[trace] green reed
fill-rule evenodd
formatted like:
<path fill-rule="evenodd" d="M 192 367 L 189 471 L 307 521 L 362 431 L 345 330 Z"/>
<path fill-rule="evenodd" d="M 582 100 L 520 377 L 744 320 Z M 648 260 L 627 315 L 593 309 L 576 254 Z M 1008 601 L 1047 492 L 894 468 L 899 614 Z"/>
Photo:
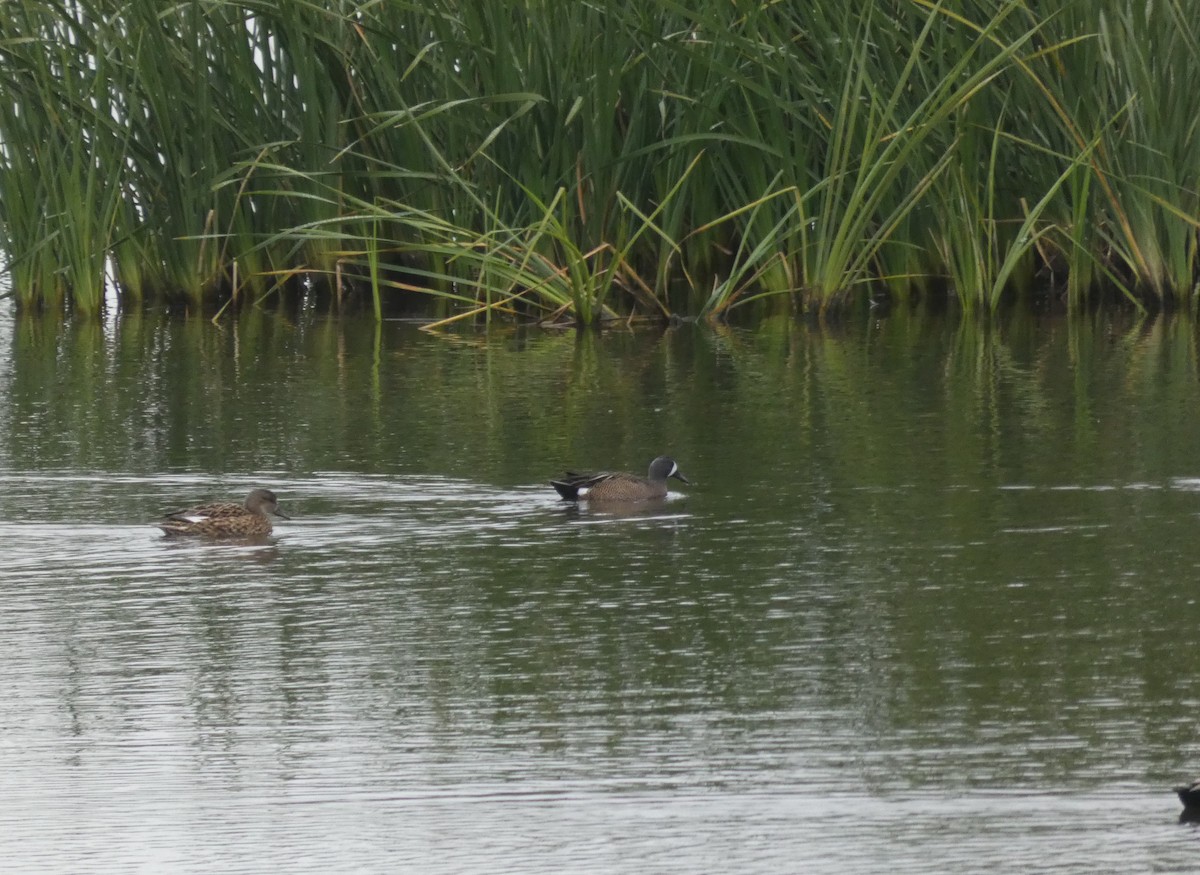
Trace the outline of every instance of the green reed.
<path fill-rule="evenodd" d="M 967 309 L 987 313 L 1037 287 L 1078 307 L 1106 286 L 1138 303 L 1190 303 L 1197 280 L 1200 143 L 1200 31 L 1182 1 L 1066 0 L 1045 11 L 1016 0 L 745 3 L 725 0 L 569 3 L 476 0 L 280 3 L 263 0 L 198 0 L 166 5 L 148 0 L 11 0 L 0 19 L 0 249 L 20 306 L 99 312 L 110 289 L 123 307 L 163 301 L 210 309 L 286 295 L 297 275 L 324 281 L 341 296 L 364 290 L 377 314 L 396 296 L 423 294 L 445 318 L 532 318 L 581 323 L 675 312 L 719 318 L 765 297 L 787 295 L 802 306 L 821 308 L 879 293 L 953 295 Z"/>

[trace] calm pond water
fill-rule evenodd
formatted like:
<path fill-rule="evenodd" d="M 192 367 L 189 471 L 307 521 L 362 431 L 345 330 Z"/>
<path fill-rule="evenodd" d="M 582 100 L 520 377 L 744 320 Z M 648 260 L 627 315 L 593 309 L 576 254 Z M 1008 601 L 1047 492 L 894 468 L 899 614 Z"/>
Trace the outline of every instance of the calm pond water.
<path fill-rule="evenodd" d="M 1181 822 L 1171 784 L 1200 774 L 1200 366 L 1196 329 L 1182 320 L 1138 324 L 1125 317 L 1015 319 L 989 331 L 901 311 L 819 329 L 777 318 L 750 329 L 693 326 L 589 335 L 517 330 L 428 336 L 407 323 L 253 313 L 235 324 L 141 316 L 88 327 L 0 317 L 0 854 L 7 871 L 561 873 L 1192 872 L 1200 855 L 1199 827 Z M 643 469 L 656 453 L 671 452 L 694 483 L 640 514 L 611 514 L 563 505 L 546 482 L 566 466 Z M 239 498 L 256 485 L 275 489 L 291 516 L 264 545 L 169 542 L 148 521 L 198 500 Z"/>

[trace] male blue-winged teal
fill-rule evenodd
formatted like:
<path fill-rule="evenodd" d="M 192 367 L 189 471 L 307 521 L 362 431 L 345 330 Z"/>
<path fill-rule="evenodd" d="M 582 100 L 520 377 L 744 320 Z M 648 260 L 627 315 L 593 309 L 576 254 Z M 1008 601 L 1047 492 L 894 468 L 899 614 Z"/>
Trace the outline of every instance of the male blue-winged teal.
<path fill-rule="evenodd" d="M 675 460 L 667 456 L 659 456 L 650 463 L 648 478 L 622 472 L 579 473 L 568 471 L 561 480 L 552 480 L 551 484 L 563 499 L 574 501 L 581 500 L 619 502 L 631 502 L 665 498 L 668 492 L 667 479 L 673 477 L 686 484 L 690 483 L 680 470 Z"/>
<path fill-rule="evenodd" d="M 171 513 L 155 524 L 168 535 L 194 535 L 212 537 L 248 537 L 265 536 L 272 531 L 271 513 L 284 519 L 289 519 L 279 508 L 277 496 L 268 489 L 253 489 L 242 504 L 229 502 L 207 504 Z"/>
<path fill-rule="evenodd" d="M 1200 809 L 1200 778 L 1193 781 L 1189 784 L 1176 786 L 1174 789 L 1183 805 L 1187 809 L 1195 810 Z"/>

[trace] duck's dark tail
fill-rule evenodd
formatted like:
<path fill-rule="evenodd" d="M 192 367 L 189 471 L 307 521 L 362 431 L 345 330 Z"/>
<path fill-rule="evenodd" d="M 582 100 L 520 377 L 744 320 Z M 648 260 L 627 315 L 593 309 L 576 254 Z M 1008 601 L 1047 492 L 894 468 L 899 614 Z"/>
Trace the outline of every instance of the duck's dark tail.
<path fill-rule="evenodd" d="M 581 483 L 576 480 L 554 480 L 550 482 L 563 500 L 578 500 L 578 493 Z"/>

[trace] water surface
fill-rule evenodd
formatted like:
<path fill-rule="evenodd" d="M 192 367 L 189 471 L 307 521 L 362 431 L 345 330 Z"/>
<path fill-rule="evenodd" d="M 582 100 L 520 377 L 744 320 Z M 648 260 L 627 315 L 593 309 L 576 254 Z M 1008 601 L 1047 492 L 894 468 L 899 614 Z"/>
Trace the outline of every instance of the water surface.
<path fill-rule="evenodd" d="M 14 871 L 827 872 L 1193 872 L 1200 834 L 1179 817 L 1170 785 L 1200 771 L 1200 659 L 1191 641 L 1200 625 L 1200 405 L 1194 330 L 1181 321 L 1136 325 L 1109 317 L 1011 322 L 986 332 L 943 318 L 903 313 L 824 329 L 774 319 L 752 329 L 692 327 L 583 336 L 516 330 L 429 337 L 408 324 L 256 314 L 233 325 L 135 316 L 92 327 L 0 319 L 0 773 L 0 855 Z M 695 484 L 638 513 L 607 513 L 560 503 L 546 481 L 565 467 L 643 468 L 656 453 L 671 452 Z M 168 541 L 148 522 L 188 502 L 243 496 L 254 485 L 276 489 L 292 517 L 264 544 Z"/>

